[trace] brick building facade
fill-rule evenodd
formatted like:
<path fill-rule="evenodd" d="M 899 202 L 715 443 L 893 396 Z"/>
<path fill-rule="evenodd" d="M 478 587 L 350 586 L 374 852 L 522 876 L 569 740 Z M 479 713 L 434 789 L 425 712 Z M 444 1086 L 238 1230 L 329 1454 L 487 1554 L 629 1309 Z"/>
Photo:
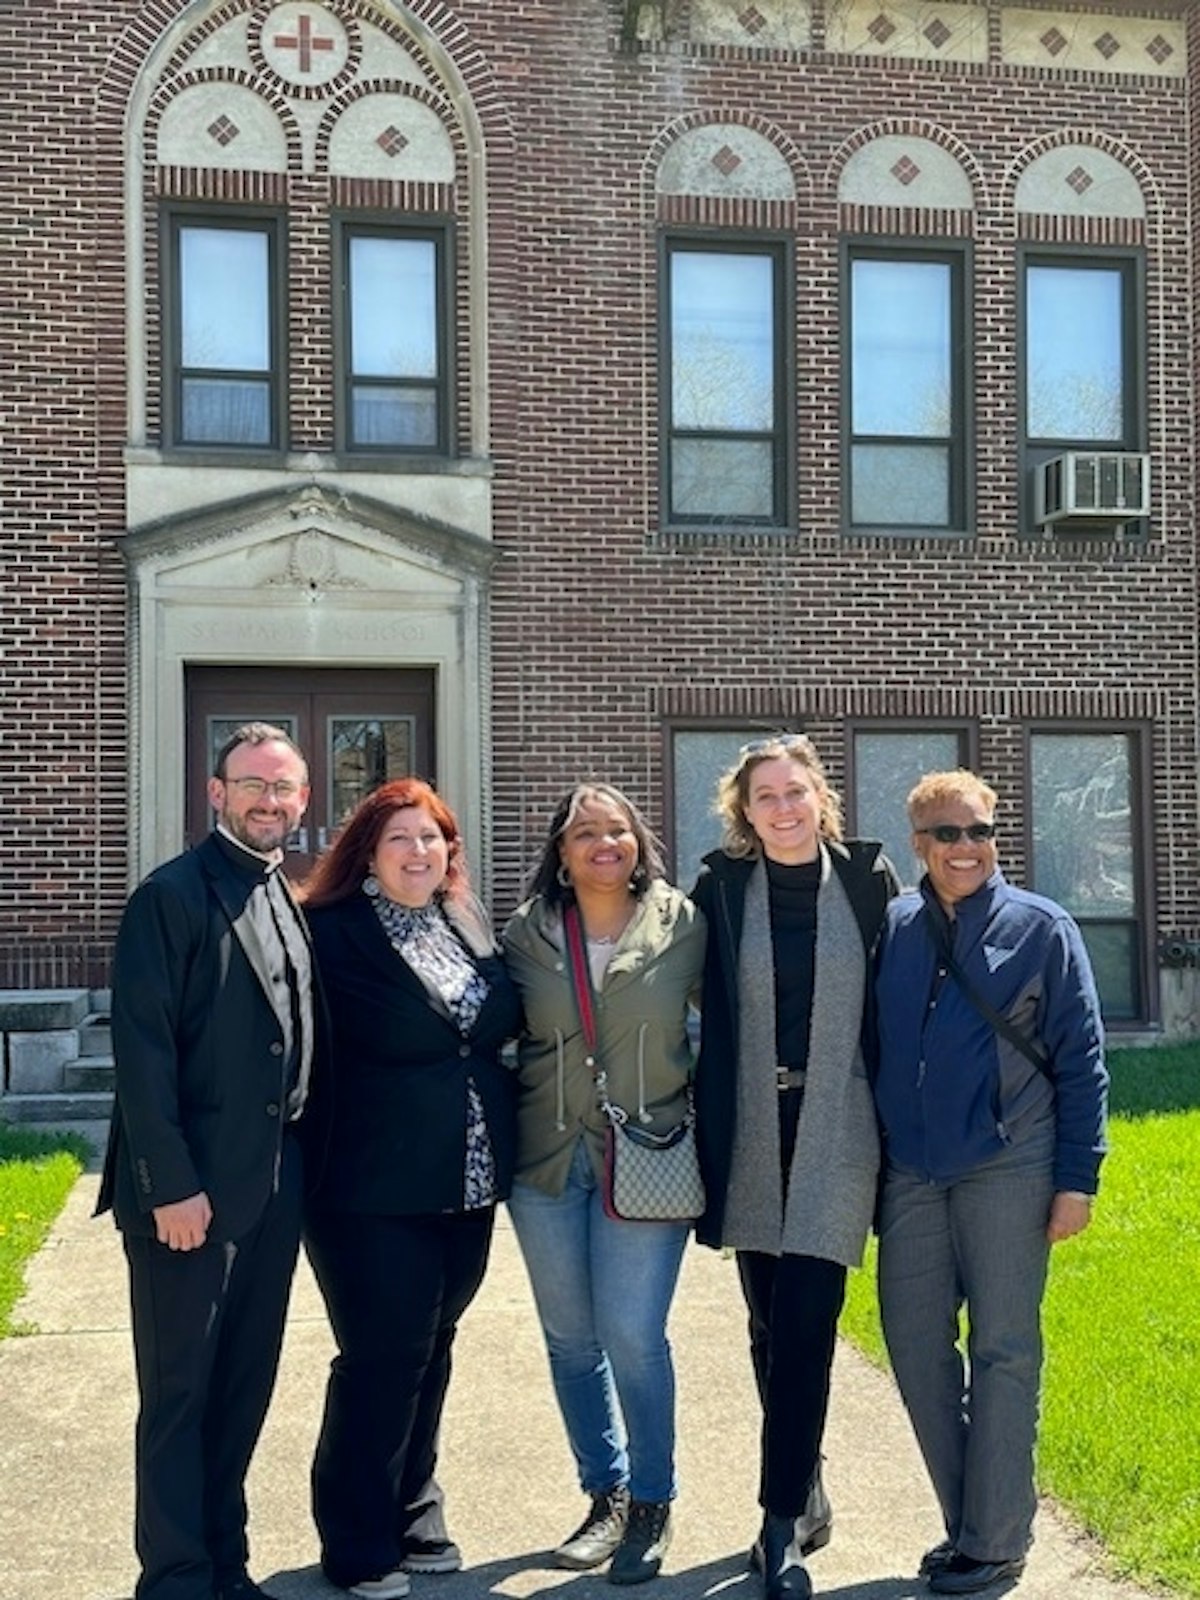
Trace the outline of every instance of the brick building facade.
<path fill-rule="evenodd" d="M 1196 8 L 1171 3 L 1045 6 L 917 0 L 190 0 L 30 0 L 0 4 L 0 129 L 7 313 L 0 325 L 7 461 L 0 513 L 0 696 L 5 830 L 4 983 L 97 980 L 129 884 L 204 828 L 203 776 L 221 730 L 248 714 L 287 718 L 314 757 L 315 802 L 296 856 L 311 855 L 364 784 L 408 765 L 432 772 L 465 819 L 477 870 L 499 915 L 513 904 L 558 790 L 587 771 L 625 785 L 662 829 L 685 885 L 708 838 L 707 802 L 720 764 L 755 731 L 788 725 L 813 733 L 844 795 L 852 831 L 881 834 L 903 858 L 902 794 L 926 766 L 969 762 L 1000 789 L 1003 860 L 1014 878 L 1065 900 L 1085 924 L 1114 1025 L 1179 1034 L 1200 1028 L 1193 277 L 1200 49 Z M 1100 502 L 1062 519 L 1035 498 L 1042 476 Z"/>

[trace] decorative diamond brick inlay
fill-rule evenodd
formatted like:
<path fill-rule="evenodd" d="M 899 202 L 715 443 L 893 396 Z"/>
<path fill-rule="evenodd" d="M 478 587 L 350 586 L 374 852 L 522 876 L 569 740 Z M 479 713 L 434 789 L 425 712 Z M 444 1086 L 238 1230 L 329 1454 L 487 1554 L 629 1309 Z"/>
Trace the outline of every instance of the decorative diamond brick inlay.
<path fill-rule="evenodd" d="M 406 148 L 410 141 L 394 125 L 390 125 L 377 136 L 376 143 L 389 157 L 396 157 Z"/>
<path fill-rule="evenodd" d="M 881 13 L 867 26 L 867 32 L 877 43 L 882 45 L 888 41 L 896 31 L 896 27 L 886 15 Z"/>
<path fill-rule="evenodd" d="M 890 169 L 892 176 L 902 185 L 907 187 L 919 177 L 921 168 L 905 154 Z"/>
<path fill-rule="evenodd" d="M 1108 61 L 1118 53 L 1121 48 L 1121 44 L 1111 33 L 1106 31 L 1093 42 L 1097 51 Z"/>
<path fill-rule="evenodd" d="M 767 20 L 755 6 L 751 5 L 739 14 L 737 20 L 744 30 L 752 36 L 762 31 L 767 25 Z"/>
<path fill-rule="evenodd" d="M 1077 195 L 1082 195 L 1092 186 L 1094 181 L 1090 174 L 1080 166 L 1076 166 L 1066 177 L 1065 181 Z"/>
<path fill-rule="evenodd" d="M 742 163 L 742 158 L 735 153 L 729 146 L 725 145 L 712 156 L 712 163 L 724 177 L 730 177 Z"/>
<path fill-rule="evenodd" d="M 924 30 L 924 36 L 935 48 L 940 50 L 952 37 L 951 31 L 940 18 L 935 18 Z"/>
<path fill-rule="evenodd" d="M 208 127 L 207 132 L 221 147 L 227 147 L 240 135 L 240 128 L 227 116 L 222 114 Z"/>
<path fill-rule="evenodd" d="M 1047 32 L 1040 37 L 1040 42 L 1052 57 L 1056 57 L 1067 47 L 1069 42 L 1062 32 L 1055 27 L 1051 27 Z"/>
<path fill-rule="evenodd" d="M 1175 53 L 1174 48 L 1163 36 L 1157 35 L 1146 45 L 1146 52 L 1158 66 L 1164 65 L 1168 58 Z"/>

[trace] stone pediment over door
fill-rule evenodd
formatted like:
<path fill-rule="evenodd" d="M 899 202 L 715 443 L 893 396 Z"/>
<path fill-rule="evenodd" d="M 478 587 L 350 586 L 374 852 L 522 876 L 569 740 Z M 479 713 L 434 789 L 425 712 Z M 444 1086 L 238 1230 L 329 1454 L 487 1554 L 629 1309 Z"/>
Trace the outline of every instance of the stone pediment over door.
<path fill-rule="evenodd" d="M 182 847 L 185 767 L 184 678 L 188 665 L 433 668 L 437 681 L 436 735 L 442 785 L 461 816 L 474 862 L 485 861 L 488 826 L 483 752 L 488 749 L 490 653 L 487 596 L 496 550 L 486 539 L 315 483 L 286 494 L 273 493 L 142 527 L 120 540 L 131 584 L 131 851 L 134 881 Z"/>

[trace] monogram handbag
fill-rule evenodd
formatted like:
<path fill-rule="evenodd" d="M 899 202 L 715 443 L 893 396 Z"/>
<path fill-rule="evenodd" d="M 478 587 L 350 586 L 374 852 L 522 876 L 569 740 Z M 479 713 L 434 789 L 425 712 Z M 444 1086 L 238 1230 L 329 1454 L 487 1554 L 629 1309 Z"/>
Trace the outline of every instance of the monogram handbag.
<path fill-rule="evenodd" d="M 577 907 L 565 906 L 563 918 L 574 990 L 590 1066 L 596 1083 L 597 1101 L 608 1122 L 603 1197 L 606 1214 L 620 1221 L 692 1221 L 704 1211 L 705 1198 L 696 1146 L 694 1109 L 689 1084 L 687 1113 L 679 1124 L 664 1133 L 655 1133 L 630 1122 L 627 1112 L 608 1097 L 605 1072 L 596 1055 L 596 1033 L 591 981 Z"/>

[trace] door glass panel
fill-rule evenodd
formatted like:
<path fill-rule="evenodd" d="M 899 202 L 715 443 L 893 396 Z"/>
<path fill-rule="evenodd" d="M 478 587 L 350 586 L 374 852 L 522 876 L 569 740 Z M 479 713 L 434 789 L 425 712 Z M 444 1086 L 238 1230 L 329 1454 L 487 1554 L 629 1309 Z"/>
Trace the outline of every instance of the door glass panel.
<path fill-rule="evenodd" d="M 208 717 L 206 778 L 213 773 L 218 752 L 230 737 L 241 727 L 250 721 L 259 721 L 281 729 L 295 742 L 299 743 L 297 721 L 294 715 L 283 713 L 272 714 L 256 713 L 254 717 L 242 716 L 212 716 Z"/>
<path fill-rule="evenodd" d="M 411 774 L 415 719 L 411 716 L 333 716 L 328 721 L 329 755 L 329 817 L 331 826 L 336 828 L 365 796 L 384 783 Z"/>

